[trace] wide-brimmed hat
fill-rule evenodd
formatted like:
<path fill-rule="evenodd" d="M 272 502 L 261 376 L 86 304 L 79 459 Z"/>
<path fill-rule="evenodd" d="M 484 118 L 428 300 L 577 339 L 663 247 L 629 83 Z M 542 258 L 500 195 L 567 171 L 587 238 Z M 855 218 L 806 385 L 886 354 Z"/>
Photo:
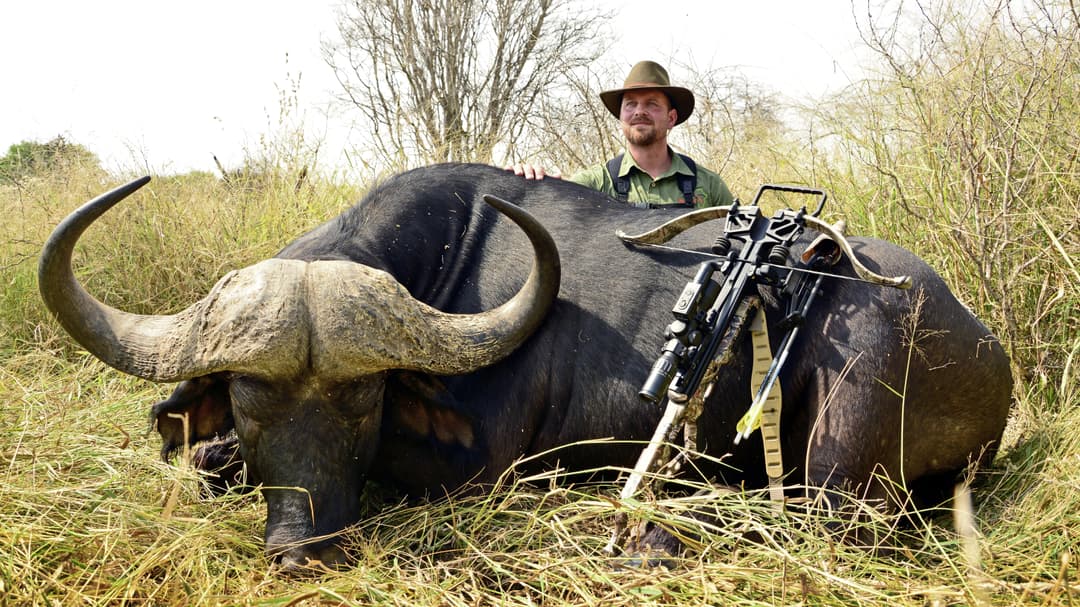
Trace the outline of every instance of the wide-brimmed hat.
<path fill-rule="evenodd" d="M 622 95 L 629 90 L 653 89 L 662 91 L 667 94 L 677 112 L 676 125 L 685 121 L 691 114 L 695 105 L 695 99 L 693 94 L 689 89 L 671 85 L 668 74 L 664 67 L 652 61 L 641 61 L 633 66 L 622 88 L 604 91 L 600 93 L 600 97 L 605 106 L 616 119 L 620 117 Z"/>

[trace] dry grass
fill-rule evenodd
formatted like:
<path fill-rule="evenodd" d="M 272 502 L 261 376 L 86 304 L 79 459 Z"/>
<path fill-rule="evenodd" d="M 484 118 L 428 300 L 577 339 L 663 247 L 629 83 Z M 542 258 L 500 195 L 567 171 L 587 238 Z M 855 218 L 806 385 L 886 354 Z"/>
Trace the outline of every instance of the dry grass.
<path fill-rule="evenodd" d="M 0 464 L 0 607 L 20 605 L 641 605 L 862 605 L 1080 605 L 1080 368 L 1078 200 L 1078 46 L 1075 20 L 1034 29 L 998 16 L 952 29 L 945 15 L 931 36 L 894 39 L 932 41 L 931 48 L 909 53 L 881 44 L 885 76 L 814 110 L 817 127 L 828 134 L 809 159 L 800 141 L 738 147 L 737 190 L 754 191 L 760 173 L 768 181 L 808 181 L 832 192 L 830 211 L 847 216 L 852 231 L 899 241 L 927 258 L 1009 346 L 1017 374 L 1016 403 L 1000 456 L 970 478 L 973 508 L 900 522 L 850 500 L 863 519 L 774 512 L 762 497 L 734 492 L 617 504 L 612 486 L 568 488 L 541 478 L 527 482 L 510 475 L 501 491 L 426 503 L 403 503 L 371 486 L 362 523 L 349 534 L 359 562 L 350 570 L 305 580 L 283 579 L 270 573 L 261 549 L 265 509 L 257 494 L 203 500 L 197 473 L 159 462 L 157 437 L 146 434 L 148 407 L 170 389 L 119 375 L 77 348 L 46 314 L 36 290 L 36 256 L 50 229 L 75 206 L 122 180 L 76 166 L 0 188 Z M 294 181 L 270 170 L 229 185 L 205 173 L 155 179 L 134 201 L 107 215 L 82 241 L 75 262 L 90 291 L 110 304 L 134 311 L 172 312 L 198 298 L 223 272 L 267 256 L 359 195 L 359 190 L 312 177 L 298 190 Z M 616 512 L 701 534 L 692 551 L 671 570 L 625 569 L 602 553 Z M 835 539 L 844 530 L 869 537 L 891 534 L 900 541 L 871 551 Z M 691 523 L 695 512 L 716 520 L 705 527 Z"/>
<path fill-rule="evenodd" d="M 0 452 L 6 465 L 0 488 L 0 581 L 6 605 L 161 604 L 175 605 L 249 604 L 446 605 L 529 604 L 946 604 L 967 603 L 1068 605 L 1080 594 L 1076 541 L 1080 528 L 1080 445 L 1069 427 L 1077 422 L 1076 413 L 1043 420 L 1040 433 L 1014 448 L 994 469 L 975 476 L 974 557 L 968 557 L 947 515 L 904 528 L 898 550 L 878 554 L 834 540 L 825 523 L 886 533 L 899 522 L 880 515 L 858 523 L 797 514 L 776 515 L 761 496 L 729 493 L 621 505 L 632 517 L 685 528 L 691 512 L 709 512 L 720 520 L 706 527 L 700 546 L 673 570 L 625 570 L 601 553 L 615 515 L 613 486 L 568 489 L 540 479 L 512 480 L 500 492 L 408 505 L 372 493 L 369 515 L 350 537 L 360 560 L 354 569 L 311 580 L 282 579 L 270 574 L 260 548 L 264 509 L 256 496 L 231 495 L 214 501 L 200 498 L 200 481 L 192 471 L 159 463 L 155 437 L 144 436 L 146 406 L 163 394 L 163 388 L 119 375 L 84 355 L 69 361 L 36 352 L 7 359 L 3 374 L 3 401 L 21 406 L 5 408 Z M 171 516 L 164 516 L 166 499 L 176 488 L 180 492 Z"/>
<path fill-rule="evenodd" d="M 25 190 L 6 192 L 4 205 L 27 219 L 6 224 L 4 283 L 16 286 L 4 295 L 4 362 L 0 374 L 0 456 L 5 464 L 0 495 L 0 604 L 304 605 L 819 604 L 1075 604 L 1080 597 L 1077 540 L 1080 535 L 1080 417 L 1075 406 L 1049 406 L 1037 386 L 1025 383 L 1010 429 L 1010 446 L 993 468 L 974 475 L 974 527 L 959 535 L 947 514 L 907 524 L 852 503 L 869 517 L 858 521 L 794 513 L 779 517 L 761 496 L 732 493 L 615 504 L 616 486 L 566 488 L 545 478 L 522 480 L 509 474 L 506 487 L 491 494 L 409 505 L 371 488 L 366 518 L 349 536 L 359 560 L 353 569 L 306 581 L 273 576 L 262 553 L 263 504 L 255 494 L 203 500 L 197 473 L 160 463 L 156 435 L 146 434 L 148 406 L 169 390 L 113 372 L 69 343 L 42 311 L 34 285 L 32 245 L 75 203 L 70 193 L 103 186 L 56 186 L 47 180 Z M 216 273 L 270 253 L 290 237 L 289 222 L 311 225 L 334 212 L 329 201 L 354 194 L 319 182 L 301 193 L 271 190 L 237 193 L 201 176 L 193 183 L 165 180 L 106 230 L 93 230 L 78 262 L 91 287 L 123 307 L 177 307 L 210 284 Z M 673 570 L 624 569 L 602 553 L 617 512 L 702 534 L 694 549 Z M 896 549 L 867 550 L 836 540 L 837 529 L 903 537 Z M 717 521 L 702 528 L 693 522 L 692 513 L 708 513 Z M 1063 380 L 1061 397 L 1075 405 L 1075 388 Z M 186 210 L 177 218 L 175 200 Z"/>

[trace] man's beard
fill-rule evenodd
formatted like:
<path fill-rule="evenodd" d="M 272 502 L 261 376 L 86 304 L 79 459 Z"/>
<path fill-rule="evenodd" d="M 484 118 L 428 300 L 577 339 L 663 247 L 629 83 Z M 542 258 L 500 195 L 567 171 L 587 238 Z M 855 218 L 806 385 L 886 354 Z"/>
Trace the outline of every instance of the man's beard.
<path fill-rule="evenodd" d="M 629 125 L 624 127 L 624 135 L 629 143 L 638 146 L 648 146 L 658 141 L 658 129 L 653 125 L 648 125 L 649 129 L 641 130 L 636 129 L 642 125 Z"/>

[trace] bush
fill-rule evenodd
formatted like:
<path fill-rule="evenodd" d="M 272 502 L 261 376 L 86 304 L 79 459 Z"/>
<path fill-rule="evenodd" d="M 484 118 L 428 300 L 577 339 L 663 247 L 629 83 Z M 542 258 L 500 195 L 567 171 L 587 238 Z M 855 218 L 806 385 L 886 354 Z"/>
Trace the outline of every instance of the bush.
<path fill-rule="evenodd" d="M 27 178 L 52 173 L 69 171 L 74 167 L 82 167 L 99 173 L 103 173 L 98 160 L 94 154 L 80 144 L 70 142 L 61 136 L 44 143 L 25 141 L 10 146 L 6 155 L 0 159 L 0 184 L 21 182 Z"/>

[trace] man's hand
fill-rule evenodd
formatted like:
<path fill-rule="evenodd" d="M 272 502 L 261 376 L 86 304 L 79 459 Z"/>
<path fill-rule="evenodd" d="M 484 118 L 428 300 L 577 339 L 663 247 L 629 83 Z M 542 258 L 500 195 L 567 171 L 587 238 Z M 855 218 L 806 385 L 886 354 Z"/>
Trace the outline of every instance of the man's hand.
<path fill-rule="evenodd" d="M 542 166 L 525 163 L 517 163 L 504 167 L 505 170 L 512 171 L 517 175 L 522 176 L 529 180 L 543 180 L 545 176 L 554 178 L 561 179 L 562 175 L 560 169 L 553 169 L 547 172 Z"/>

